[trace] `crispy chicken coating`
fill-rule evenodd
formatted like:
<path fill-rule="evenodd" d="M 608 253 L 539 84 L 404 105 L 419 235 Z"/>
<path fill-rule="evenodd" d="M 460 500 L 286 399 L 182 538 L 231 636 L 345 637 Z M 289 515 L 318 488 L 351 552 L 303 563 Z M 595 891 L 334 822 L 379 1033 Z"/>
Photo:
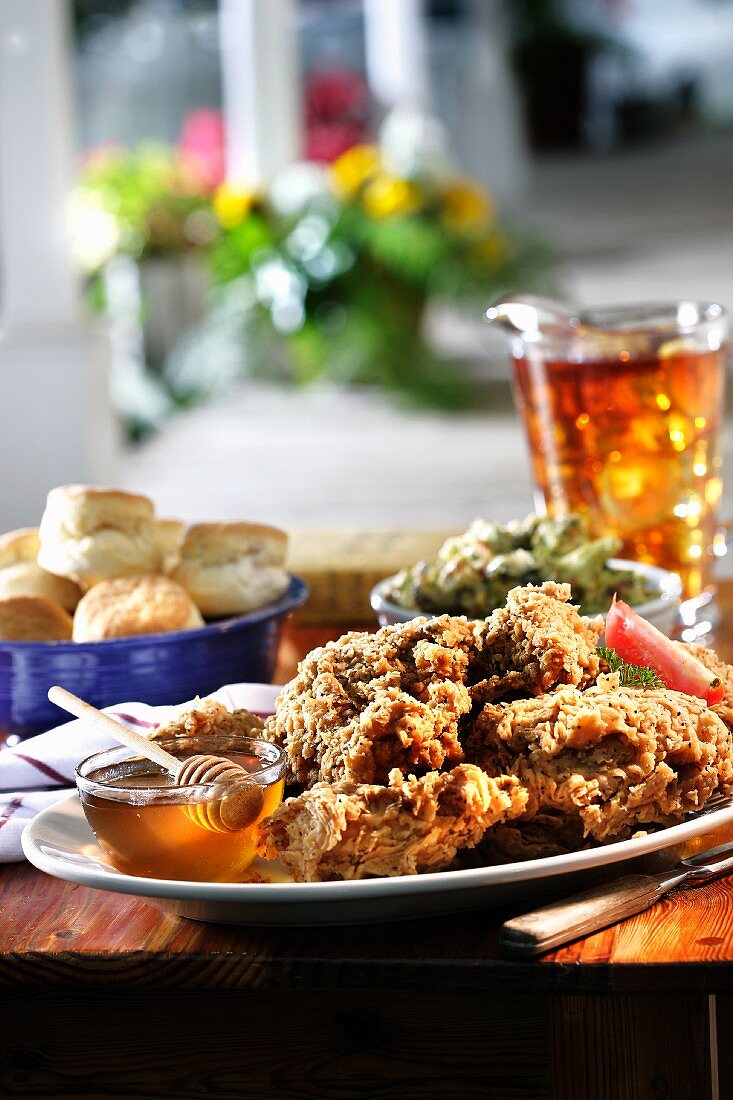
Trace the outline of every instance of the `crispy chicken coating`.
<path fill-rule="evenodd" d="M 733 730 L 733 667 L 723 661 L 714 651 L 699 644 L 676 643 L 688 650 L 710 671 L 720 677 L 724 688 L 724 696 L 720 703 L 715 704 L 711 707 L 725 722 L 729 729 Z"/>
<path fill-rule="evenodd" d="M 546 581 L 542 586 L 519 587 L 510 591 L 504 608 L 497 609 L 477 632 L 477 649 L 471 672 L 473 682 L 472 695 L 474 702 L 489 702 L 510 695 L 540 695 L 562 684 L 585 686 L 595 681 L 601 665 L 595 649 L 603 629 L 603 618 L 584 619 L 570 602 L 571 585 Z"/>
<path fill-rule="evenodd" d="M 700 699 L 666 689 L 640 690 L 619 687 L 617 675 L 601 676 L 597 685 L 584 692 L 569 686 L 541 697 L 485 706 L 464 743 L 466 756 L 494 775 L 515 774 L 528 792 L 526 819 L 551 810 L 581 819 L 584 834 L 601 843 L 624 839 L 649 824 L 672 825 L 686 812 L 700 809 L 715 790 L 733 791 L 733 746 L 730 733 L 722 720 Z"/>
<path fill-rule="evenodd" d="M 538 587 L 517 588 L 508 594 L 507 604 L 485 620 L 472 622 L 460 617 L 420 618 L 372 633 L 351 633 L 309 654 L 278 698 L 276 715 L 268 721 L 266 736 L 285 747 L 290 761 L 290 781 L 305 785 L 349 779 L 358 783 L 384 783 L 393 767 L 405 774 L 452 766 L 461 761 L 460 724 L 477 704 L 509 694 L 540 694 L 560 684 L 586 684 L 594 679 L 600 667 L 595 649 L 603 622 L 584 620 L 570 603 L 570 586 L 550 582 Z"/>
<path fill-rule="evenodd" d="M 269 858 L 279 860 L 290 869 L 297 881 L 316 881 L 416 874 L 444 869 L 451 864 L 459 850 L 474 847 L 492 825 L 521 813 L 526 801 L 526 794 L 516 779 L 505 777 L 492 779 L 476 766 L 463 764 L 449 771 L 404 778 L 397 769 L 390 774 L 388 786 L 360 785 L 344 779 L 332 785 L 322 783 L 283 803 L 261 826 L 262 851 Z"/>
<path fill-rule="evenodd" d="M 463 759 L 458 738 L 458 719 L 470 710 L 471 702 L 466 682 L 469 652 L 474 643 L 472 625 L 464 619 L 444 616 L 433 619 L 419 619 L 370 634 L 353 632 L 310 653 L 300 665 L 298 673 L 278 697 L 276 715 L 267 722 L 270 738 L 284 745 L 290 760 L 293 780 L 304 785 L 347 778 L 357 782 L 385 782 L 394 767 L 405 773 L 449 766 Z"/>
<path fill-rule="evenodd" d="M 229 711 L 223 703 L 207 698 L 195 702 L 191 707 L 157 728 L 151 736 L 157 740 L 200 738 L 218 735 L 232 735 L 261 738 L 265 724 L 262 718 L 244 709 Z"/>

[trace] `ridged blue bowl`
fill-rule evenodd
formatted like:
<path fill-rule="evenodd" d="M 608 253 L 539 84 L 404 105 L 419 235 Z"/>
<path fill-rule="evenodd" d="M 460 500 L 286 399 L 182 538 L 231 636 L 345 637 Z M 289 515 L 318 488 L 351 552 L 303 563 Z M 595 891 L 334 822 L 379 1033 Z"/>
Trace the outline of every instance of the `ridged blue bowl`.
<path fill-rule="evenodd" d="M 162 634 L 151 634 L 88 643 L 0 641 L 0 733 L 23 738 L 42 732 L 64 720 L 58 708 L 47 699 L 48 687 L 58 684 L 100 708 L 127 701 L 139 701 L 154 705 L 174 704 L 212 691 L 231 682 L 270 682 L 274 673 L 280 639 L 287 615 L 307 600 L 308 585 L 293 575 L 287 592 L 277 602 L 243 616 L 211 622 L 201 629 Z"/>

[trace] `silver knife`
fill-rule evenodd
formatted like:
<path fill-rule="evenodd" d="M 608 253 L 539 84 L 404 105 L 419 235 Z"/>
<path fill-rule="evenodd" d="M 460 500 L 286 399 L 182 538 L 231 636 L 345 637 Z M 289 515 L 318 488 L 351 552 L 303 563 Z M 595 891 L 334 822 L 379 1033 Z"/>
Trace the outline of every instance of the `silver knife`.
<path fill-rule="evenodd" d="M 502 926 L 499 941 L 502 948 L 513 954 L 527 956 L 539 954 L 611 925 L 647 909 L 670 891 L 682 885 L 697 886 L 733 872 L 733 842 L 708 850 L 683 860 L 670 870 L 655 874 L 630 874 L 591 888 L 564 900 L 559 900 L 508 921 Z"/>

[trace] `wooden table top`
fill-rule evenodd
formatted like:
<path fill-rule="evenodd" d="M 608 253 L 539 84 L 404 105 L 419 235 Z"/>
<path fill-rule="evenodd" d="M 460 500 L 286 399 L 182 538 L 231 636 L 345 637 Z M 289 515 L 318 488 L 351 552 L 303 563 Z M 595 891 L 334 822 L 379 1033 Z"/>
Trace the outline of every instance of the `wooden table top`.
<path fill-rule="evenodd" d="M 0 985 L 121 985 L 130 987 L 259 989 L 310 988 L 424 988 L 428 971 L 432 989 L 460 990 L 469 981 L 472 988 L 510 992 L 732 992 L 733 980 L 733 878 L 675 894 L 641 915 L 533 961 L 516 961 L 503 956 L 498 947 L 498 927 L 515 909 L 487 910 L 416 921 L 350 927 L 269 929 L 203 924 L 167 915 L 138 898 L 95 890 L 54 879 L 23 863 L 0 867 Z M 300 655 L 340 632 L 338 628 L 291 628 L 284 639 L 277 678 L 287 679 Z M 720 599 L 724 624 L 716 647 L 723 657 L 733 660 L 733 581 L 721 585 Z M 733 839 L 733 827 L 711 837 L 711 844 Z"/>

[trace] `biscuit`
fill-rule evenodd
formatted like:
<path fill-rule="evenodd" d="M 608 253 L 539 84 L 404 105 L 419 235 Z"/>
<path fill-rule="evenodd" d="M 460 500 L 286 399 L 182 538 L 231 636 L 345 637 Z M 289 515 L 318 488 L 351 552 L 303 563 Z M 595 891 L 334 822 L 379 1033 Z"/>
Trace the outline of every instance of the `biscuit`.
<path fill-rule="evenodd" d="M 55 576 L 40 567 L 36 561 L 40 545 L 37 528 L 27 528 L 6 533 L 0 537 L 0 598 L 25 595 L 45 596 L 59 603 L 68 611 L 73 612 L 81 595 L 79 587 L 68 578 Z"/>
<path fill-rule="evenodd" d="M 0 535 L 0 570 L 21 562 L 36 561 L 39 547 L 38 528 L 23 528 L 10 531 Z"/>
<path fill-rule="evenodd" d="M 68 612 L 59 604 L 45 596 L 28 596 L 22 595 L 0 599 L 0 640 L 21 641 L 54 641 L 69 640 L 72 635 L 72 619 Z"/>
<path fill-rule="evenodd" d="M 180 560 L 181 545 L 184 537 L 185 525 L 181 520 L 166 518 L 155 520 L 155 537 L 162 556 L 162 565 L 163 573 L 168 574 L 173 572 Z"/>
<path fill-rule="evenodd" d="M 46 508 L 39 527 L 40 547 L 37 563 L 50 572 L 72 579 L 85 588 L 105 579 L 159 571 L 162 563 L 162 555 L 156 539 L 153 503 L 146 497 L 117 490 L 78 485 L 54 488 L 48 495 Z"/>
<path fill-rule="evenodd" d="M 185 587 L 203 614 L 210 617 L 243 614 L 275 601 L 287 590 L 290 578 L 284 567 L 288 536 L 279 529 L 262 524 L 234 523 L 205 523 L 192 526 L 187 530 L 181 549 L 181 562 L 171 576 Z"/>
<path fill-rule="evenodd" d="M 73 625 L 73 639 L 79 643 L 144 634 L 176 632 L 204 626 L 201 615 L 184 588 L 169 578 L 155 573 L 100 581 L 83 596 L 77 608 Z"/>

